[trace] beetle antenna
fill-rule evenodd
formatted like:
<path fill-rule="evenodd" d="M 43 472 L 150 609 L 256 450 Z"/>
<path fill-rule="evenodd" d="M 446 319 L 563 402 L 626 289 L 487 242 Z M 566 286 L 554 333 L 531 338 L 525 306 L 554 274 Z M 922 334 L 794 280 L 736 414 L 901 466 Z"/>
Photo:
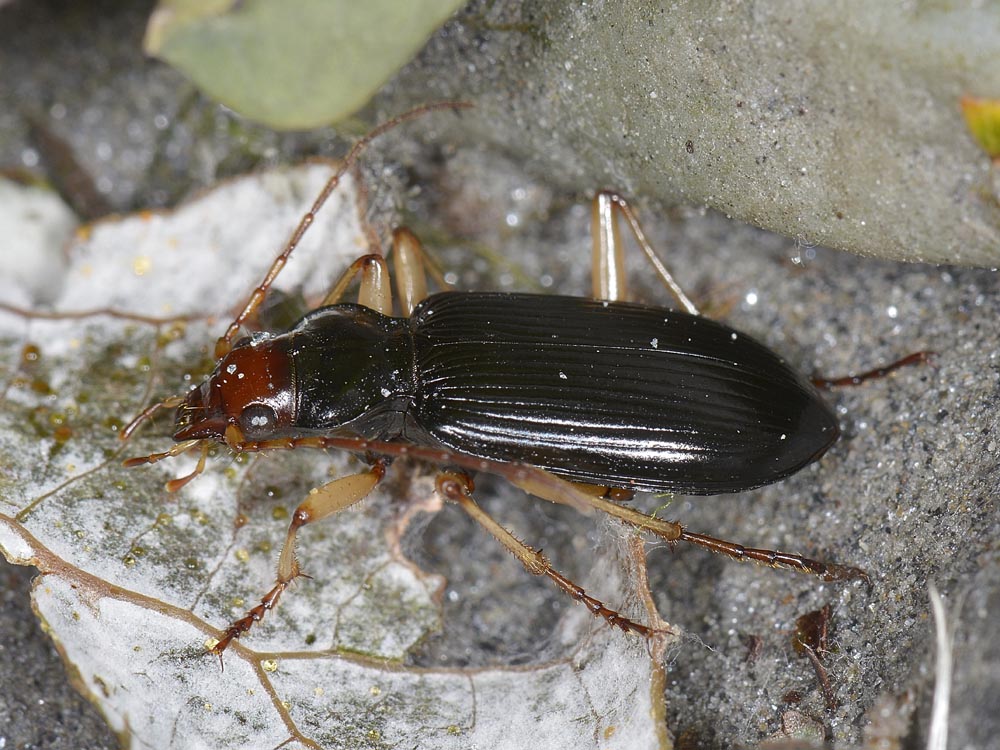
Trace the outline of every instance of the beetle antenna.
<path fill-rule="evenodd" d="M 174 444 L 168 451 L 141 456 L 127 459 L 123 462 L 123 467 L 130 468 L 141 465 L 157 463 L 162 460 L 180 455 L 190 450 L 204 441 L 203 439 L 192 439 Z"/>
<path fill-rule="evenodd" d="M 443 109 L 459 110 L 473 107 L 472 102 L 444 101 L 416 107 L 380 124 L 354 143 L 339 167 L 327 182 L 309 210 L 302 218 L 285 247 L 272 264 L 261 283 L 253 291 L 244 307 L 216 343 L 214 355 L 218 360 L 231 350 L 233 339 L 243 324 L 263 302 L 268 290 L 315 219 L 316 215 L 337 186 L 341 178 L 356 162 L 360 155 L 373 140 L 403 123 L 431 112 Z"/>
<path fill-rule="evenodd" d="M 119 440 L 126 441 L 139 426 L 144 422 L 152 418 L 153 415 L 162 408 L 175 408 L 184 403 L 185 398 L 180 396 L 175 396 L 153 404 L 142 411 L 125 426 L 119 433 Z"/>

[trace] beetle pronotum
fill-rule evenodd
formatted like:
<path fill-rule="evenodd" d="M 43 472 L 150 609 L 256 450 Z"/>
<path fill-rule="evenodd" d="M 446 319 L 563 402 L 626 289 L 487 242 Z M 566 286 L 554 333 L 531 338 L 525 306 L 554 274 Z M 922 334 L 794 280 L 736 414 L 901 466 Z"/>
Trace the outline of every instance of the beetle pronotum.
<path fill-rule="evenodd" d="M 819 458 L 840 435 L 836 418 L 810 382 L 763 345 L 729 327 L 703 317 L 651 248 L 631 208 L 616 193 L 600 192 L 593 202 L 592 298 L 449 291 L 427 296 L 424 254 L 416 237 L 405 228 L 394 231 L 391 250 L 400 316 L 394 317 L 387 259 L 375 253 L 361 257 L 334 283 L 322 304 L 284 333 L 259 335 L 232 343 L 245 322 L 252 316 L 321 207 L 366 144 L 391 127 L 431 110 L 466 106 L 446 102 L 412 110 L 376 128 L 354 146 L 215 347 L 216 367 L 210 378 L 190 392 L 149 407 L 121 432 L 125 439 L 158 408 L 177 408 L 173 448 L 125 462 L 132 467 L 199 449 L 200 457 L 194 473 L 167 483 L 174 492 L 203 470 L 211 444 L 221 443 L 238 453 L 304 448 L 340 448 L 362 455 L 371 467 L 313 490 L 294 512 L 278 562 L 277 581 L 261 602 L 227 629 L 212 650 L 219 655 L 275 606 L 288 585 L 302 574 L 294 551 L 298 530 L 363 500 L 381 480 L 391 459 L 406 456 L 449 467 L 439 473 L 435 487 L 502 543 L 532 574 L 542 575 L 611 624 L 648 637 L 653 630 L 618 613 L 557 572 L 545 556 L 516 538 L 476 503 L 469 471 L 497 473 L 533 495 L 581 509 L 597 509 L 672 543 L 683 540 L 741 560 L 800 570 L 828 580 L 868 579 L 860 569 L 742 545 L 687 531 L 680 524 L 651 517 L 618 502 L 636 491 L 718 494 L 743 491 L 780 480 Z M 629 303 L 618 223 L 623 220 L 682 311 Z M 861 376 L 816 381 L 821 386 L 857 383 L 927 357 L 922 352 Z M 361 277 L 357 305 L 340 301 L 354 278 Z"/>

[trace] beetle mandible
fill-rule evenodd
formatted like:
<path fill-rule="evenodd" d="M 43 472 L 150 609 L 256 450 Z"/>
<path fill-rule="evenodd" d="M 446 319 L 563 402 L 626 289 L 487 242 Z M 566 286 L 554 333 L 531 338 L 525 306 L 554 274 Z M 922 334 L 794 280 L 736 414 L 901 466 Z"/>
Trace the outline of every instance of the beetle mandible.
<path fill-rule="evenodd" d="M 300 448 L 341 448 L 363 455 L 371 468 L 315 489 L 295 510 L 278 562 L 277 581 L 261 602 L 227 629 L 212 650 L 219 655 L 275 605 L 290 583 L 302 574 L 294 550 L 298 530 L 363 500 L 380 481 L 393 457 L 408 456 L 451 467 L 439 473 L 436 486 L 514 554 L 531 574 L 544 575 L 611 625 L 649 637 L 653 629 L 620 615 L 556 571 L 544 555 L 518 540 L 475 502 L 470 471 L 500 474 L 529 493 L 554 502 L 600 510 L 672 543 L 683 540 L 738 559 L 803 571 L 828 580 L 869 579 L 862 570 L 771 550 L 751 548 L 692 532 L 619 503 L 636 491 L 706 495 L 741 492 L 783 479 L 822 456 L 839 436 L 838 421 L 815 387 L 854 384 L 928 357 L 924 351 L 859 376 L 812 381 L 795 371 L 780 356 L 747 335 L 702 316 L 654 252 L 629 205 L 613 191 L 600 192 L 593 202 L 592 298 L 526 294 L 444 291 L 427 297 L 425 258 L 417 238 L 405 228 L 394 231 L 391 249 L 400 315 L 394 318 L 387 260 L 379 254 L 361 256 L 337 281 L 321 304 L 284 332 L 233 340 L 257 308 L 327 198 L 370 140 L 398 124 L 435 109 L 462 107 L 460 102 L 419 107 L 379 126 L 355 144 L 236 318 L 217 342 L 213 375 L 185 395 L 150 406 L 121 432 L 124 440 L 158 408 L 176 408 L 173 448 L 125 462 L 131 467 L 198 449 L 201 455 L 194 473 L 167 483 L 174 492 L 203 470 L 211 445 L 221 443 L 237 453 Z M 679 307 L 675 310 L 628 302 L 619 226 L 623 219 Z M 341 302 L 348 285 L 360 275 L 358 303 Z"/>

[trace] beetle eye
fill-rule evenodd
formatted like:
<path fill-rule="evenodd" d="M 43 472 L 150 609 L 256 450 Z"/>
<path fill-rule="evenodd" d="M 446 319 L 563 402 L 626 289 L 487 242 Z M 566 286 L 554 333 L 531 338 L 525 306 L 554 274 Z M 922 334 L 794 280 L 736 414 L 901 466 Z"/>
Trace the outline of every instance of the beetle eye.
<path fill-rule="evenodd" d="M 272 434 L 276 426 L 277 416 L 273 408 L 264 404 L 251 404 L 243 409 L 239 418 L 240 427 L 245 437 L 252 439 L 265 439 Z"/>

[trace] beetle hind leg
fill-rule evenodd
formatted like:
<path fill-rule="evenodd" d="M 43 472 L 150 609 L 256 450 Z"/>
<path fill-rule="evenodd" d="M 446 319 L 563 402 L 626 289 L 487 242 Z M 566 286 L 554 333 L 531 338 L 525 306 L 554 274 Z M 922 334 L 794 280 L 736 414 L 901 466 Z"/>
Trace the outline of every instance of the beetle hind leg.
<path fill-rule="evenodd" d="M 512 483 L 534 496 L 578 509 L 591 509 L 603 512 L 644 531 L 648 531 L 672 545 L 678 542 L 690 543 L 733 558 L 740 561 L 750 561 L 771 567 L 789 569 L 813 575 L 827 581 L 864 580 L 870 587 L 871 581 L 867 573 L 856 567 L 818 561 L 796 554 L 750 547 L 709 536 L 687 531 L 681 524 L 657 518 L 595 494 L 589 486 L 582 486 L 562 479 L 542 470 L 532 469 L 508 477 Z"/>
<path fill-rule="evenodd" d="M 624 263 L 624 250 L 619 231 L 619 221 L 624 219 L 637 244 L 661 281 L 683 311 L 693 315 L 699 315 L 697 307 L 675 279 L 673 275 L 657 254 L 648 240 L 634 211 L 621 195 L 613 191 L 603 190 L 594 197 L 592 204 L 592 293 L 595 298 L 612 301 L 629 301 Z"/>
<path fill-rule="evenodd" d="M 518 559 L 528 572 L 534 575 L 544 575 L 569 596 L 586 606 L 591 613 L 606 620 L 609 624 L 626 632 L 633 632 L 649 640 L 658 630 L 629 619 L 590 595 L 581 587 L 555 570 L 546 556 L 539 550 L 534 549 L 518 539 L 478 505 L 472 497 L 473 483 L 468 475 L 455 472 L 441 472 L 436 479 L 437 490 L 447 499 L 456 503 Z"/>
<path fill-rule="evenodd" d="M 791 569 L 816 576 L 825 581 L 839 581 L 862 580 L 870 587 L 872 583 L 868 573 L 856 567 L 818 561 L 796 554 L 749 547 L 708 536 L 683 530 L 677 541 L 685 541 L 728 556 L 740 561 L 750 561 L 771 567 Z"/>
<path fill-rule="evenodd" d="M 933 363 L 934 352 L 928 351 L 918 351 L 885 365 L 861 373 L 834 377 L 816 376 L 811 379 L 812 384 L 817 388 L 826 390 L 837 387 L 856 386 L 861 385 L 869 381 L 887 377 L 900 368 L 916 365 Z"/>

